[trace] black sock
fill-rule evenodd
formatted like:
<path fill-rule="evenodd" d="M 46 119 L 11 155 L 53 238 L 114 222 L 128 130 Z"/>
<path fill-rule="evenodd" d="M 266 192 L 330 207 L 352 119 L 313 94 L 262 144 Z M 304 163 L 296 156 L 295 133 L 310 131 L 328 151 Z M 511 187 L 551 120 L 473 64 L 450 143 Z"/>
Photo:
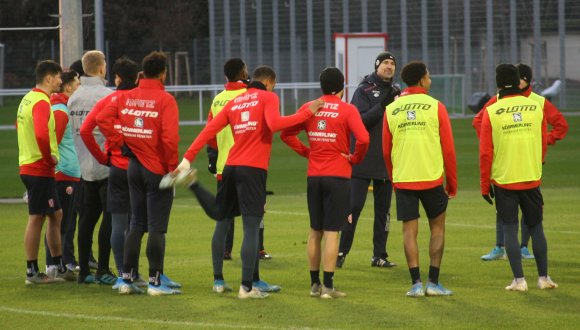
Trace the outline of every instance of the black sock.
<path fill-rule="evenodd" d="M 311 286 L 315 284 L 320 284 L 320 280 L 319 275 L 320 271 L 318 270 L 311 270 L 310 273 L 311 282 Z"/>
<path fill-rule="evenodd" d="M 522 248 L 526 247 L 527 249 L 527 244 L 522 244 L 521 243 L 520 248 Z"/>
<path fill-rule="evenodd" d="M 432 283 L 436 285 L 438 284 L 439 273 L 440 269 L 438 267 L 430 266 L 429 269 L 429 273 L 428 280 Z"/>
<path fill-rule="evenodd" d="M 328 272 L 324 271 L 323 273 L 323 277 L 324 287 L 332 289 L 333 287 L 333 280 L 334 272 Z"/>
<path fill-rule="evenodd" d="M 253 281 L 255 282 L 260 281 L 260 279 L 259 270 L 257 269 L 256 268 L 253 274 Z"/>
<path fill-rule="evenodd" d="M 161 284 L 160 281 L 161 272 L 158 270 L 154 270 L 150 269 L 149 274 L 149 284 L 151 285 L 158 286 Z"/>
<path fill-rule="evenodd" d="M 63 273 L 67 270 L 66 269 L 62 261 L 62 256 L 54 256 L 52 257 L 53 263 L 54 266 L 55 264 L 58 268 L 58 271 L 62 273 Z"/>
<path fill-rule="evenodd" d="M 214 274 L 214 280 L 224 280 L 223 274 Z"/>
<path fill-rule="evenodd" d="M 248 292 L 252 290 L 252 282 L 250 281 L 242 281 L 242 285 L 247 292 Z"/>
<path fill-rule="evenodd" d="M 409 268 L 410 276 L 411 274 L 412 285 L 421 282 L 420 273 L 419 267 L 412 267 L 414 268 Z"/>
<path fill-rule="evenodd" d="M 34 275 L 39 272 L 38 263 L 37 259 L 33 260 L 28 260 L 27 263 L 27 275 L 28 277 L 32 277 Z"/>

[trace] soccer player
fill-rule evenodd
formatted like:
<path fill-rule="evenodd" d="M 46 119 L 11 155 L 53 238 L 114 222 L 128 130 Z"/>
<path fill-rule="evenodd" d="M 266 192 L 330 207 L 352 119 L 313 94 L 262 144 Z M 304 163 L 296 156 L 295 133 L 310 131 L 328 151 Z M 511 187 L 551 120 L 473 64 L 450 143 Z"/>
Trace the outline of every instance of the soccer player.
<path fill-rule="evenodd" d="M 111 213 L 112 223 L 112 230 L 110 241 L 117 270 L 119 275 L 113 289 L 117 289 L 123 280 L 121 276 L 123 264 L 125 235 L 129 221 L 128 214 L 130 209 L 129 190 L 127 178 L 127 170 L 129 162 L 129 158 L 123 155 L 119 147 L 112 147 L 108 141 L 105 142 L 103 151 L 96 140 L 93 132 L 97 125 L 96 119 L 106 105 L 121 94 L 136 87 L 136 82 L 139 69 L 137 64 L 125 56 L 117 60 L 113 66 L 112 71 L 115 78 L 116 91 L 97 102 L 84 121 L 81 127 L 80 134 L 87 148 L 94 158 L 101 164 L 109 167 L 109 176 L 107 188 L 107 211 Z M 147 282 L 140 279 L 135 279 L 138 286 L 147 286 Z"/>
<path fill-rule="evenodd" d="M 532 70 L 527 64 L 518 64 L 517 66 L 520 77 L 520 82 L 519 87 L 522 91 L 523 95 L 537 101 L 541 105 L 548 124 L 552 128 L 547 134 L 547 145 L 553 145 L 559 140 L 564 138 L 568 130 L 568 125 L 562 113 L 548 100 L 532 91 L 531 83 L 532 81 Z M 504 237 L 500 220 L 496 215 L 496 245 L 491 252 L 485 255 L 481 256 L 481 259 L 486 261 L 502 259 L 506 258 L 504 243 Z M 534 256 L 529 252 L 528 245 L 530 235 L 523 219 L 521 222 L 521 242 L 520 247 L 522 258 L 527 259 L 534 259 Z M 481 126 L 484 111 L 480 111 L 475 117 L 472 124 L 479 139 Z M 497 102 L 497 96 L 493 96 L 486 104 L 483 109 Z"/>
<path fill-rule="evenodd" d="M 308 109 L 303 109 L 292 116 L 280 117 L 278 96 L 272 91 L 276 83 L 276 74 L 270 67 L 260 66 L 254 70 L 248 90 L 236 97 L 224 107 L 220 113 L 207 125 L 190 146 L 178 168 L 179 172 L 190 169 L 190 164 L 204 145 L 227 125 L 231 125 L 234 138 L 234 145 L 230 150 L 223 172 L 221 187 L 218 191 L 219 219 L 232 218 L 241 213 L 244 229 L 244 236 L 241 253 L 242 265 L 242 283 L 238 294 L 238 298 L 264 298 L 269 295 L 253 286 L 254 272 L 257 260 L 259 225 L 264 213 L 266 193 L 266 178 L 271 150 L 273 133 L 305 121 L 318 111 L 323 101 L 314 101 Z"/>
<path fill-rule="evenodd" d="M 173 200 L 173 190 L 159 190 L 159 183 L 164 175 L 175 170 L 178 162 L 179 121 L 177 104 L 173 96 L 163 90 L 167 72 L 167 58 L 162 52 L 152 52 L 143 59 L 142 65 L 144 78 L 140 79 L 138 87 L 120 94 L 106 106 L 97 117 L 99 127 L 112 146 L 121 148 L 123 154 L 129 156 L 129 163 L 127 174 L 130 195 L 131 215 L 129 231 L 125 239 L 123 269 L 123 283 L 118 286 L 119 294 L 143 293 L 133 282 L 136 273 L 143 234 L 149 232 L 146 251 L 149 264 L 149 282 L 147 293 L 154 296 L 178 294 L 182 292 L 165 283 L 164 267 L 165 237 L 168 226 L 170 212 Z M 120 124 L 121 134 L 114 126 Z"/>
<path fill-rule="evenodd" d="M 54 115 L 50 107 L 49 95 L 59 91 L 62 83 L 61 76 L 62 70 L 59 64 L 49 60 L 39 62 L 35 69 L 36 81 L 36 87 L 26 94 L 20 103 L 17 114 L 17 128 L 19 159 L 19 171 L 21 179 L 26 188 L 28 196 L 28 211 L 29 215 L 24 237 L 24 243 L 27 260 L 26 284 L 44 284 L 63 280 L 58 277 L 67 271 L 62 259 L 61 242 L 61 226 L 62 212 L 56 191 L 55 178 L 55 167 L 59 159 L 59 153 L 58 149 Z M 46 237 L 54 265 L 58 265 L 56 274 L 47 275 L 39 271 L 38 260 L 38 254 L 43 224 L 48 217 Z"/>
<path fill-rule="evenodd" d="M 445 288 L 439 281 L 440 266 L 444 250 L 445 232 L 445 219 L 448 200 L 456 195 L 457 187 L 455 150 L 450 122 L 445 105 L 427 94 L 431 85 L 430 73 L 423 62 L 414 61 L 405 65 L 401 73 L 401 78 L 408 86 L 397 100 L 387 106 L 384 122 L 383 137 L 383 149 L 385 162 L 395 188 L 397 212 L 397 219 L 403 222 L 404 249 L 413 287 L 407 292 L 407 296 L 413 297 L 424 296 L 451 295 L 452 291 Z M 417 240 L 419 211 L 419 200 L 422 205 L 428 218 L 431 234 L 429 248 L 430 263 L 428 282 L 424 290 L 421 280 Z M 446 183 L 443 187 L 444 176 Z"/>
<path fill-rule="evenodd" d="M 79 76 L 77 72 L 73 71 L 68 71 L 61 74 L 62 84 L 58 93 L 52 94 L 50 100 L 55 122 L 55 128 L 60 158 L 56 168 L 55 179 L 58 198 L 62 208 L 61 235 L 62 255 L 62 259 L 68 270 L 63 277 L 69 281 L 73 281 L 77 278 L 72 272 L 76 270 L 77 263 L 75 258 L 74 247 L 74 239 L 76 227 L 76 213 L 74 209 L 74 201 L 76 189 L 80 178 L 80 168 L 77 154 L 74 145 L 69 117 L 69 110 L 67 106 L 68 100 L 80 85 Z M 47 273 L 54 274 L 58 265 L 54 264 L 50 251 L 46 237 L 45 238 Z"/>
<path fill-rule="evenodd" d="M 542 164 L 545 154 L 547 139 L 547 124 L 541 104 L 532 98 L 523 96 L 519 87 L 520 79 L 517 67 L 511 64 L 501 64 L 496 67 L 496 81 L 499 92 L 497 102 L 483 109 L 480 137 L 480 179 L 482 196 L 489 204 L 493 204 L 491 190 L 495 192 L 497 217 L 501 220 L 505 241 L 505 246 L 514 279 L 505 289 L 511 291 L 528 291 L 521 261 L 521 252 L 518 242 L 518 207 L 522 210 L 524 221 L 532 238 L 532 242 L 539 278 L 537 284 L 540 289 L 558 288 L 548 275 L 547 244 L 542 225 L 543 215 L 543 198 L 539 188 L 542 174 Z"/>
<path fill-rule="evenodd" d="M 365 204 L 369 186 L 372 179 L 374 202 L 373 253 L 371 260 L 371 267 L 392 267 L 396 264 L 389 261 L 386 247 L 390 224 L 390 208 L 392 193 L 392 185 L 387 174 L 382 153 L 382 125 L 385 107 L 392 102 L 396 96 L 400 94 L 400 89 L 393 85 L 393 79 L 396 68 L 396 58 L 389 52 L 380 52 L 376 58 L 374 65 L 375 71 L 364 78 L 357 88 L 352 98 L 351 102 L 359 111 L 363 122 L 370 135 L 370 143 L 368 151 L 361 163 L 353 166 L 351 184 L 351 222 L 346 222 L 341 234 L 337 266 L 342 267 L 353 243 L 357 223 Z"/>
<path fill-rule="evenodd" d="M 71 127 L 81 170 L 82 200 L 80 204 L 77 242 L 78 242 L 79 271 L 78 282 L 88 284 L 97 282 L 103 284 L 112 285 L 117 278 L 109 269 L 111 225 L 110 213 L 106 211 L 106 193 L 109 168 L 100 164 L 91 154 L 80 136 L 80 130 L 82 123 L 95 104 L 104 97 L 113 92 L 105 86 L 106 66 L 105 56 L 101 51 L 93 50 L 85 53 L 81 59 L 85 75 L 80 78 L 82 84 L 73 95 L 69 98 L 68 105 L 70 112 Z M 93 238 L 94 230 L 102 214 L 103 215 L 99 230 L 98 239 L 99 254 L 97 271 L 95 275 L 91 274 L 89 266 L 89 259 Z M 93 133 L 100 147 L 104 146 L 105 139 L 99 130 L 95 130 Z"/>
<path fill-rule="evenodd" d="M 346 222 L 350 211 L 350 180 L 352 169 L 351 164 L 356 164 L 363 159 L 369 145 L 369 135 L 355 106 L 341 101 L 344 90 L 344 76 L 340 70 L 330 66 L 320 73 L 320 84 L 323 95 L 321 99 L 325 102 L 323 109 L 304 123 L 283 131 L 280 138 L 299 154 L 308 159 L 307 198 L 310 217 L 310 231 L 308 241 L 308 251 L 311 286 L 310 295 L 328 299 L 344 297 L 347 295 L 335 289 L 333 281 L 338 249 L 338 233 Z M 306 131 L 310 148 L 302 144 L 296 135 L 302 130 Z M 351 133 L 355 136 L 356 143 L 354 154 L 349 154 Z M 323 285 L 320 281 L 320 266 L 323 255 Z M 303 105 L 302 110 L 310 107 L 310 102 Z M 323 237 L 325 241 L 324 249 L 320 248 Z"/>

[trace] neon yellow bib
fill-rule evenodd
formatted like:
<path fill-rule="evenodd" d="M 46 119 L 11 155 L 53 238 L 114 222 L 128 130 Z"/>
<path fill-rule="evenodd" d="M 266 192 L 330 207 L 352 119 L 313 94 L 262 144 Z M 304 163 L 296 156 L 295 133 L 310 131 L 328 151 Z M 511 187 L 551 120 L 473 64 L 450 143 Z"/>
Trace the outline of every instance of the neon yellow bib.
<path fill-rule="evenodd" d="M 19 106 L 17 116 L 17 129 L 19 153 L 19 166 L 30 164 L 42 159 L 42 155 L 38 146 L 35 133 L 32 112 L 33 107 L 40 101 L 46 101 L 50 106 L 50 100 L 46 94 L 33 90 L 26 94 L 23 98 Z M 55 156 L 58 161 L 59 155 L 55 127 L 55 121 L 52 111 L 49 111 L 50 114 L 48 124 L 51 154 Z"/>
<path fill-rule="evenodd" d="M 230 125 L 227 125 L 218 133 L 216 137 L 218 148 L 218 157 L 216 165 L 217 174 L 222 174 L 229 152 L 234 143 L 234 140 Z M 226 104 L 235 97 L 245 92 L 247 90 L 246 89 L 230 90 L 225 90 L 219 93 L 214 99 L 210 110 L 214 118 L 218 115 Z"/>
<path fill-rule="evenodd" d="M 540 180 L 542 173 L 542 127 L 543 115 L 542 106 L 533 99 L 522 96 L 517 96 L 497 100 L 495 104 L 487 108 L 492 128 L 492 136 L 494 149 L 491 178 L 500 184 L 507 184 Z"/>
<path fill-rule="evenodd" d="M 439 132 L 438 101 L 426 94 L 412 94 L 399 98 L 385 108 L 390 131 L 393 137 L 393 144 L 391 158 L 393 165 L 392 175 L 394 183 L 403 182 L 412 182 L 433 181 L 439 179 L 443 174 L 443 160 Z"/>

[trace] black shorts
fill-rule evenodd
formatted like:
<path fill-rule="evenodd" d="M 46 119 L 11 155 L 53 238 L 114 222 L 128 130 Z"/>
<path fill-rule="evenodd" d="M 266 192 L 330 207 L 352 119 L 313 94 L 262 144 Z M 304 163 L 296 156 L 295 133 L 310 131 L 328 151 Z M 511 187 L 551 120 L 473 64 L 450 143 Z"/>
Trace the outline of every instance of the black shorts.
<path fill-rule="evenodd" d="M 159 232 L 163 233 L 167 232 L 169 217 L 173 200 L 173 189 L 160 190 L 158 186 L 163 176 L 152 172 L 147 169 L 135 158 L 130 158 L 129 167 L 127 173 L 130 194 L 131 214 L 130 227 L 134 229 L 151 232 Z"/>
<path fill-rule="evenodd" d="M 320 231 L 340 231 L 347 221 L 348 216 L 350 212 L 350 194 L 351 184 L 350 179 L 334 177 L 307 177 L 307 197 L 310 220 L 310 226 L 313 230 Z"/>
<path fill-rule="evenodd" d="M 225 166 L 222 176 L 221 182 L 218 186 L 218 191 L 216 196 L 219 212 L 218 219 L 233 218 L 240 215 L 250 216 L 263 217 L 266 198 L 266 189 L 267 171 L 259 168 L 244 166 Z"/>
<path fill-rule="evenodd" d="M 26 175 L 20 175 L 22 181 L 26 188 L 28 197 L 28 205 L 29 215 L 43 215 L 52 214 L 61 208 L 56 189 L 55 179 L 50 177 L 46 177 Z"/>
<path fill-rule="evenodd" d="M 521 208 L 525 224 L 529 226 L 534 226 L 543 220 L 543 197 L 539 187 L 526 190 L 512 190 L 504 189 L 494 185 L 497 215 L 500 221 L 507 224 L 518 224 L 518 208 Z"/>
<path fill-rule="evenodd" d="M 419 218 L 419 200 L 422 204 L 428 219 L 433 219 L 445 212 L 448 204 L 448 197 L 442 185 L 431 189 L 419 190 L 395 189 L 397 213 L 397 219 L 400 221 L 407 221 L 417 219 Z"/>
<path fill-rule="evenodd" d="M 126 170 L 113 166 L 111 166 L 109 170 L 108 188 L 107 195 L 107 210 L 111 213 L 128 213 L 130 209 L 130 204 L 129 189 Z"/>

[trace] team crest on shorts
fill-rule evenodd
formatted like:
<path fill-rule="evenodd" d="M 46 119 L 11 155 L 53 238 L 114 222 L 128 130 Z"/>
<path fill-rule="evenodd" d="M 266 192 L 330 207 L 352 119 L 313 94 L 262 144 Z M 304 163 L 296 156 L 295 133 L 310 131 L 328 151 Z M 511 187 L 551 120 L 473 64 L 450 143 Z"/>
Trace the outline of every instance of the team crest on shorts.
<path fill-rule="evenodd" d="M 243 111 L 245 112 L 241 112 L 241 120 L 242 122 L 246 122 L 249 121 L 250 117 L 250 112 L 248 111 Z"/>
<path fill-rule="evenodd" d="M 407 120 L 414 120 L 416 119 L 416 115 L 415 111 L 408 111 L 407 114 Z"/>
<path fill-rule="evenodd" d="M 326 130 L 326 120 L 319 120 L 317 123 L 317 129 L 320 130 Z"/>
<path fill-rule="evenodd" d="M 54 207 L 54 199 L 49 199 L 48 202 L 49 207 L 52 208 Z"/>
<path fill-rule="evenodd" d="M 372 93 L 373 91 L 373 96 L 376 98 L 380 96 L 380 90 L 373 90 Z"/>
<path fill-rule="evenodd" d="M 521 122 L 522 120 L 522 114 L 520 113 L 515 113 L 514 112 L 513 117 L 514 122 Z"/>
<path fill-rule="evenodd" d="M 134 122 L 134 126 L 140 128 L 142 128 L 144 124 L 143 119 L 141 118 L 136 118 Z"/>

